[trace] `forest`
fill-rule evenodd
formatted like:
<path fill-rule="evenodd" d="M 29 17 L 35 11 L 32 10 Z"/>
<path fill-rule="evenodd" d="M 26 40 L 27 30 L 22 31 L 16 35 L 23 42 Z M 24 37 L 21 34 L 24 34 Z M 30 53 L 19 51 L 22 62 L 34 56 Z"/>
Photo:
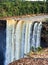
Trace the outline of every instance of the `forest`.
<path fill-rule="evenodd" d="M 48 1 L 34 1 L 36 2 L 32 1 L 33 2 L 29 1 L 21 1 L 17 0 L 19 1 L 13 0 L 0 0 L 0 17 L 4 17 L 15 16 L 27 15 L 36 14 L 41 14 L 39 13 L 43 14 L 41 13 L 48 14 Z"/>

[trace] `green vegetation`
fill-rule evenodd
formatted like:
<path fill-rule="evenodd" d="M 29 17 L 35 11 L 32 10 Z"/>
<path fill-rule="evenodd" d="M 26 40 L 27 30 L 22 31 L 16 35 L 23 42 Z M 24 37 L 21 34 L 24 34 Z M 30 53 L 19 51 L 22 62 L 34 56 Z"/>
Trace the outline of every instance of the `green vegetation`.
<path fill-rule="evenodd" d="M 41 46 L 37 48 L 32 47 L 31 50 L 33 52 L 37 52 L 38 50 L 38 52 L 42 50 L 42 47 Z"/>
<path fill-rule="evenodd" d="M 35 49 L 38 51 L 38 52 L 42 50 L 42 47 L 41 46 Z"/>
<path fill-rule="evenodd" d="M 34 52 L 35 50 L 33 46 L 32 45 L 31 51 Z"/>
<path fill-rule="evenodd" d="M 11 0 L 13 1 L 9 0 L 0 0 L 0 17 L 2 17 L 6 16 L 4 17 L 9 16 L 17 16 L 29 14 L 29 15 L 32 14 L 36 14 L 45 13 L 43 14 L 48 13 L 48 0 L 46 3 L 45 1 L 41 2 L 42 1 L 38 2 L 40 1 L 34 2 L 21 1 L 17 0 L 19 1 Z"/>

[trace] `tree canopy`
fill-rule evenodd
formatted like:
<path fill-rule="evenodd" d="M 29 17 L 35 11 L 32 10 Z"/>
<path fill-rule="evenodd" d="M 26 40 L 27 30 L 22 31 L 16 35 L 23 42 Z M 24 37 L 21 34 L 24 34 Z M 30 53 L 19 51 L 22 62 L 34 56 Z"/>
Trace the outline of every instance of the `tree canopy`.
<path fill-rule="evenodd" d="M 29 1 L 31 2 L 27 1 L 23 1 L 17 0 L 19 1 L 15 0 L 17 1 L 13 0 L 12 1 L 10 0 L 0 0 L 0 17 L 9 16 L 17 16 L 29 14 L 37 14 L 44 13 L 48 13 L 48 1 L 46 2 L 44 1 L 40 2 L 42 1 L 38 2 L 40 1 L 34 1 L 36 2 L 32 1 L 34 2 Z"/>

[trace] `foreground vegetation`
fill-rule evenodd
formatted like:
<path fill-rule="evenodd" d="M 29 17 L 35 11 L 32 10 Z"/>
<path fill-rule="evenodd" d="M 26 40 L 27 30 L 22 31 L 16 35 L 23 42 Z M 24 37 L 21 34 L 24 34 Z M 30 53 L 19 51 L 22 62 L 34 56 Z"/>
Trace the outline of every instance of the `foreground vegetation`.
<path fill-rule="evenodd" d="M 39 51 L 37 51 L 35 52 L 31 51 L 26 55 L 33 58 L 48 58 L 48 48 L 45 48 Z"/>
<path fill-rule="evenodd" d="M 40 2 L 42 1 L 38 2 L 40 1 L 36 2 L 29 2 L 23 1 L 25 2 L 19 1 L 11 0 L 13 1 L 9 0 L 11 1 L 8 0 L 4 1 L 5 0 L 1 0 L 0 3 L 0 17 L 2 17 L 6 16 L 4 17 L 9 16 L 16 16 L 29 14 L 35 14 L 46 13 L 47 15 L 48 11 L 48 1 L 44 2 L 46 1 Z"/>

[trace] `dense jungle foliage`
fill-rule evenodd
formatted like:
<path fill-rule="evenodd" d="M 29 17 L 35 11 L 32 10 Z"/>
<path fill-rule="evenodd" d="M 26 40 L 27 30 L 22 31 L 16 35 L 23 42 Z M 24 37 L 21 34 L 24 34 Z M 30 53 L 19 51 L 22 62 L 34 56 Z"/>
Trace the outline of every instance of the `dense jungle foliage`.
<path fill-rule="evenodd" d="M 19 1 L 14 0 L 10 1 L 12 0 L 0 0 L 0 17 L 13 16 L 17 16 L 29 14 L 29 15 L 32 14 L 38 14 L 42 13 L 47 14 L 48 12 L 48 1 L 44 2 L 46 1 L 34 1 L 36 2 L 32 1 L 33 2 L 29 1 L 31 2 L 27 1 L 21 1 L 17 0 Z"/>

